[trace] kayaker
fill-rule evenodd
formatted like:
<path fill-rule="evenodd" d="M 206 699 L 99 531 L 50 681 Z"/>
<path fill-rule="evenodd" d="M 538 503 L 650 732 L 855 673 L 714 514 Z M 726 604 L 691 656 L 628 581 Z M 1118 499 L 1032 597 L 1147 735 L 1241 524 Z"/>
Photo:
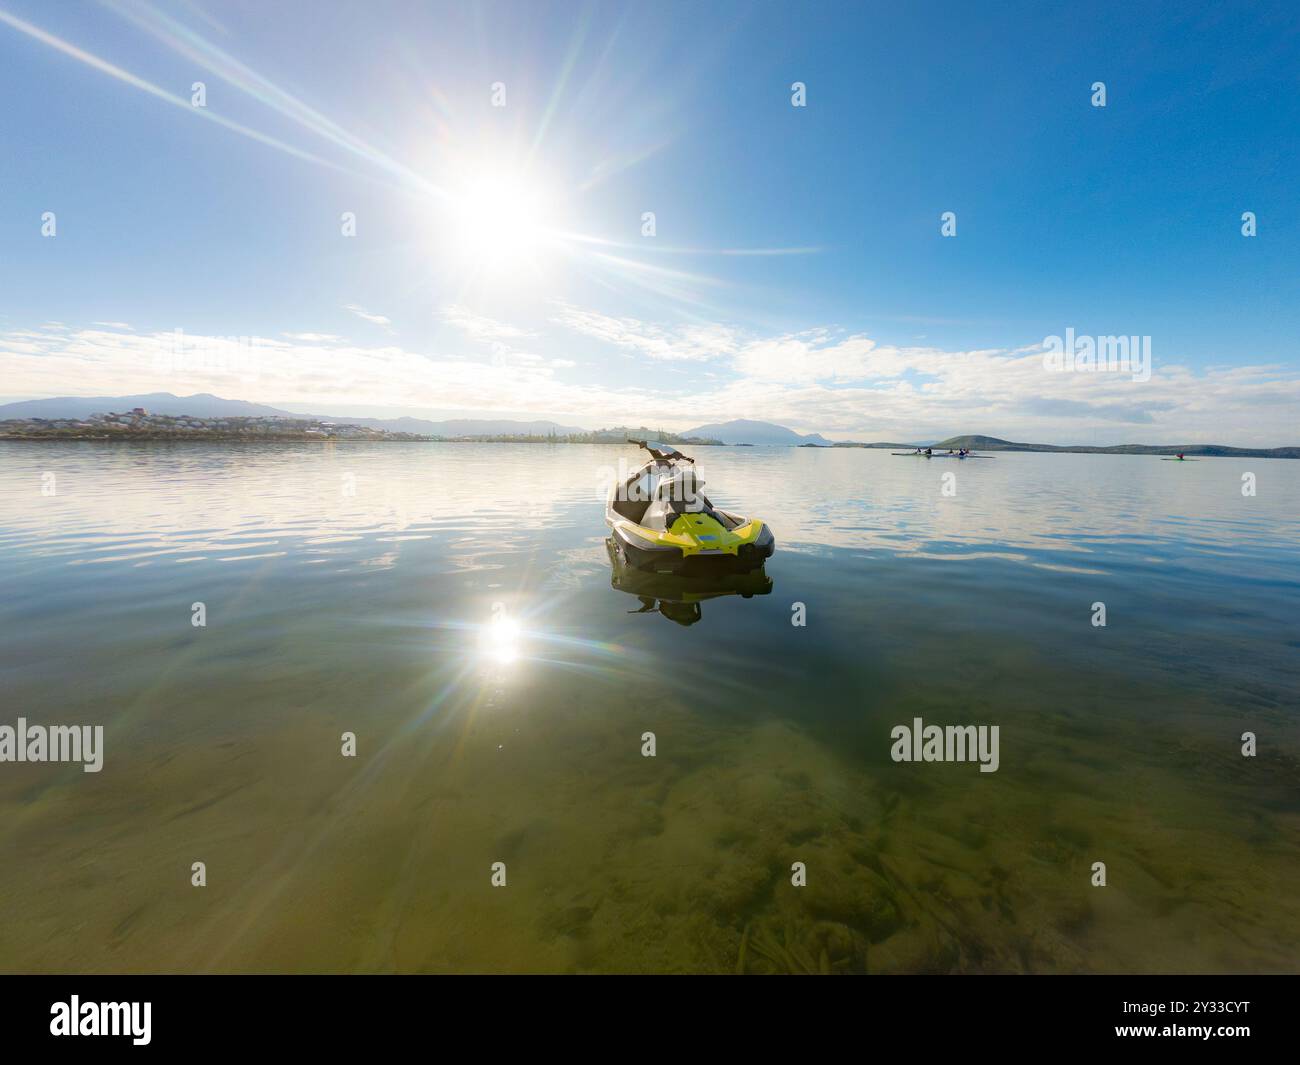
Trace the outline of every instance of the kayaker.
<path fill-rule="evenodd" d="M 1177 459 L 1181 461 L 1186 459 L 1185 458 L 1184 453 L 1180 452 L 1178 453 L 1177 454 Z"/>

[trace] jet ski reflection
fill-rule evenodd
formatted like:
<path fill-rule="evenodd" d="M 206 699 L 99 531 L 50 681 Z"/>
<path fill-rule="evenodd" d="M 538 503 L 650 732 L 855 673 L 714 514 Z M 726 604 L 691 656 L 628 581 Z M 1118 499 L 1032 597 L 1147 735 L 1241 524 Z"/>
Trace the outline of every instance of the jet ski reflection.
<path fill-rule="evenodd" d="M 765 574 L 761 564 L 746 572 L 733 572 L 687 576 L 649 571 L 638 568 L 628 562 L 620 544 L 612 537 L 606 539 L 607 552 L 611 562 L 611 586 L 615 589 L 637 597 L 641 605 L 628 613 L 658 613 L 663 617 L 682 626 L 691 626 L 702 619 L 702 601 L 736 594 L 747 599 L 755 595 L 767 595 L 773 590 L 773 580 Z"/>

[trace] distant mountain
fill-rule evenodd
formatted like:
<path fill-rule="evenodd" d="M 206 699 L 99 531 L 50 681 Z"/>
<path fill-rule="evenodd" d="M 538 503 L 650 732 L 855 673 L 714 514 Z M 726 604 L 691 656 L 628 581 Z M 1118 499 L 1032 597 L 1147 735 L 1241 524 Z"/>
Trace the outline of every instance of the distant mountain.
<path fill-rule="evenodd" d="M 38 400 L 22 401 L 0 405 L 0 420 L 39 418 L 84 418 L 94 413 L 125 412 L 137 407 L 144 408 L 152 413 L 201 417 L 296 417 L 289 412 L 272 407 L 239 400 L 228 400 L 205 392 L 184 397 L 163 393 L 110 397 L 60 397 Z"/>
<path fill-rule="evenodd" d="M 785 427 L 767 422 L 738 419 L 727 422 L 700 426 L 687 431 L 684 436 L 716 439 L 728 444 L 778 445 L 795 446 L 810 444 L 830 447 L 832 443 L 817 434 L 801 435 Z"/>
<path fill-rule="evenodd" d="M 342 422 L 395 432 L 411 433 L 449 437 L 488 436 L 538 436 L 578 434 L 588 430 L 545 420 L 525 421 L 502 419 L 459 419 L 436 421 L 407 417 L 393 419 L 361 418 L 346 416 L 315 416 L 324 421 Z"/>

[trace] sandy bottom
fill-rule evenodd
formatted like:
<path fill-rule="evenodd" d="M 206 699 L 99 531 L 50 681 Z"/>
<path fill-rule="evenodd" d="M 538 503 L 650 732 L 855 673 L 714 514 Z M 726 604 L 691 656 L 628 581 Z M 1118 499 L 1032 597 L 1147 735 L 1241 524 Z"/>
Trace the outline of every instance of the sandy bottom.
<path fill-rule="evenodd" d="M 501 668 L 465 671 L 456 684 L 390 676 L 384 712 L 351 721 L 338 707 L 359 705 L 377 678 L 362 676 L 278 717 L 265 689 L 249 685 L 242 718 L 230 720 L 231 694 L 187 708 L 194 726 L 183 744 L 165 736 L 124 748 L 99 776 L 64 767 L 10 766 L 3 777 L 0 966 L 16 972 L 638 972 L 793 973 L 1289 971 L 1300 956 L 1300 824 L 1294 792 L 1296 762 L 1277 754 L 1242 760 L 1231 728 L 1191 713 L 1172 746 L 1113 703 L 1107 720 L 1062 719 L 1031 708 L 1004 710 L 1003 771 L 982 776 L 973 764 L 909 766 L 844 754 L 787 716 L 707 713 L 662 694 L 632 698 L 614 677 L 571 675 L 540 688 Z M 895 722 L 951 702 L 942 690 L 889 708 Z M 350 727 L 359 733 L 359 757 L 340 757 L 339 734 Z M 208 886 L 191 887 L 190 864 L 206 862 Z M 1092 862 L 1106 862 L 1108 886 L 1091 886 Z M 640 755 L 643 731 L 656 732 L 657 757 Z M 506 887 L 491 886 L 491 863 L 506 863 Z M 792 863 L 806 864 L 807 886 L 791 885 Z"/>

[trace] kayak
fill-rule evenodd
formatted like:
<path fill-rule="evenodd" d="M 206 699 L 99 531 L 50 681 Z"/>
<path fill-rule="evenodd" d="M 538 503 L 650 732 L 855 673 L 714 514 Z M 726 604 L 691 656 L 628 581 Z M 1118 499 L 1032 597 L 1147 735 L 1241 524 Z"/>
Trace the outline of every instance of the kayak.
<path fill-rule="evenodd" d="M 1170 461 L 1187 462 L 1198 461 L 1195 459 L 1189 459 L 1167 458 L 1162 458 L 1161 461 Z"/>

